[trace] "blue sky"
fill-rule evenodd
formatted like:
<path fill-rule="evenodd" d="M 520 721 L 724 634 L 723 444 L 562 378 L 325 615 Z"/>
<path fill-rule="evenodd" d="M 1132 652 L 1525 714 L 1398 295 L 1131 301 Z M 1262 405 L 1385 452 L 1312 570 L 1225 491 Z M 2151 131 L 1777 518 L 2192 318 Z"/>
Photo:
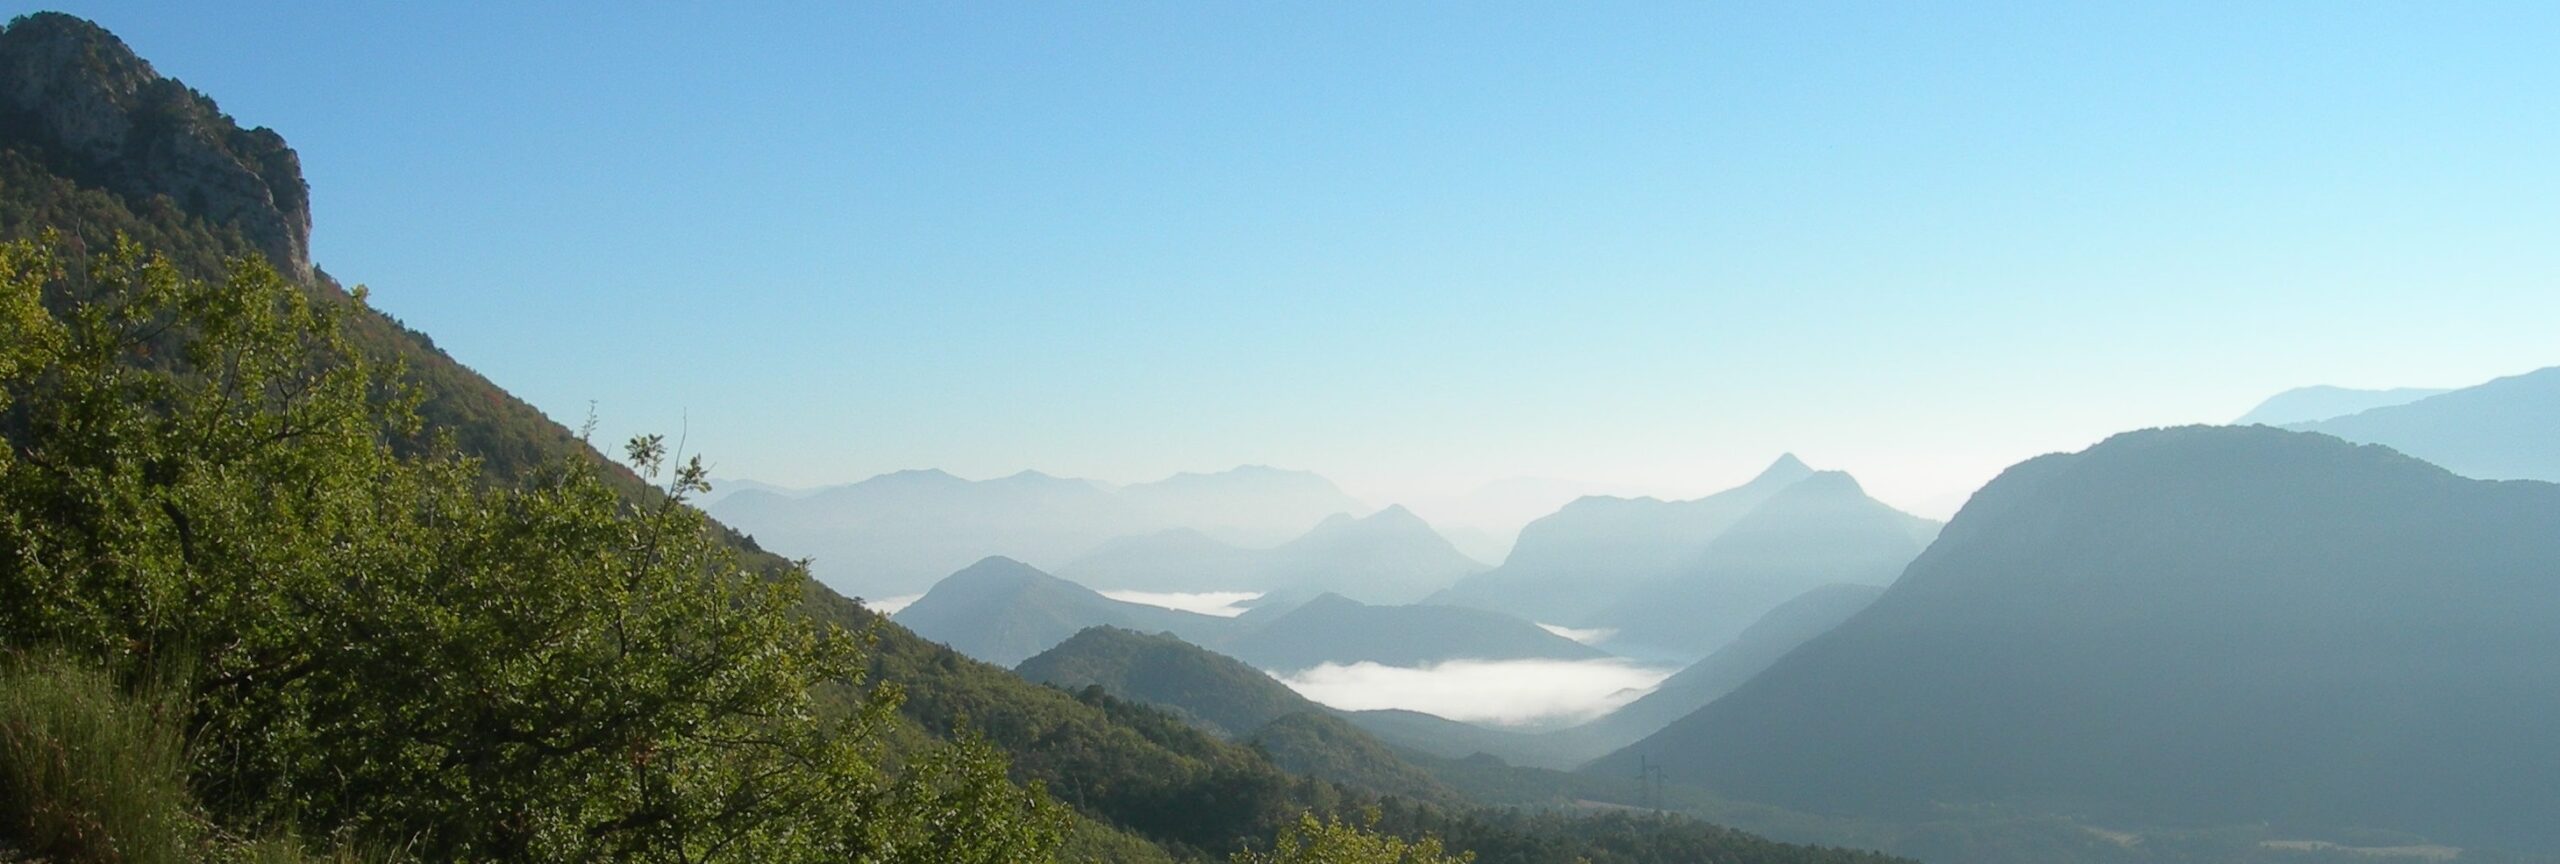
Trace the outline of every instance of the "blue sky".
<path fill-rule="evenodd" d="M 2559 363 L 2560 9 L 2549 4 L 757 4 L 734 11 L 668 4 L 149 4 L 68 2 L 249 124 L 276 127 L 300 151 L 317 206 L 316 258 L 458 357 L 573 426 L 593 401 L 606 434 L 678 429 L 726 475 L 806 485 L 925 465 L 986 477 L 1027 468 L 1126 481 L 1253 462 L 1316 469 L 1379 501 L 1532 474 L 1704 492 L 1740 480 L 1783 449 L 1855 473 L 1886 500 L 1940 513 L 2005 464 L 2133 427 L 2229 419 L 2286 386 L 2458 385 Z"/>

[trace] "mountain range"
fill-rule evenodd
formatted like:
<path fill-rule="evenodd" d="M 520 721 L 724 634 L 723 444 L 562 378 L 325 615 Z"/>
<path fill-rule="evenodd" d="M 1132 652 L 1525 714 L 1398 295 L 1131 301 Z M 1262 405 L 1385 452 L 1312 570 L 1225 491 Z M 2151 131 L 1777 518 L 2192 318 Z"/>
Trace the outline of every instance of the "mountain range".
<path fill-rule="evenodd" d="M 1310 593 L 1336 593 L 1372 603 L 1409 603 L 1420 599 L 1486 567 L 1462 554 L 1445 538 L 1403 506 L 1390 506 L 1362 518 L 1340 513 L 1325 519 L 1304 535 L 1267 550 L 1240 547 L 1188 528 L 1117 539 L 1058 568 L 1059 574 L 1099 589 L 1177 592 L 1230 591 Z"/>
<path fill-rule="evenodd" d="M 2450 843 L 2560 849 L 2560 746 L 2547 721 L 2560 713 L 2560 654 L 2560 485 L 2470 480 L 2391 450 L 2265 427 L 2196 427 L 2125 433 L 2077 454 L 2045 456 L 2009 469 L 1975 497 L 1903 577 L 1870 605 L 1722 698 L 1589 769 L 1634 772 L 1639 761 L 1724 794 L 1791 807 L 1903 820 L 1980 806 L 2069 815 L 2100 825 L 2272 825 L 2303 831 L 2388 830 Z"/>
<path fill-rule="evenodd" d="M 2259 425 L 2282 426 L 2314 422 L 2379 408 L 2400 405 L 2448 392 L 2445 388 L 2358 389 L 2324 385 L 2315 385 L 2288 390 L 2266 399 L 2231 425 Z"/>
<path fill-rule="evenodd" d="M 1608 655 L 1518 619 L 1482 610 L 1444 606 L 1371 606 L 1329 592 L 1293 602 L 1279 597 L 1232 619 L 1121 601 L 1011 559 L 989 558 L 956 572 L 892 617 L 900 624 L 984 662 L 1013 666 L 1091 627 L 1114 627 L 1146 633 L 1169 632 L 1193 644 L 1214 648 L 1266 670 L 1292 672 L 1327 663 L 1415 666 L 1455 659 L 1597 659 Z"/>
<path fill-rule="evenodd" d="M 1938 523 L 1895 510 L 1871 498 L 1844 472 L 1816 471 L 1789 454 L 1740 487 L 1690 501 L 1596 497 L 1581 499 L 1525 528 L 1511 555 L 1499 568 L 1470 577 L 1430 600 L 1486 608 L 1604 634 L 1597 645 L 1618 654 L 1687 663 L 1702 659 L 1780 603 L 1817 586 L 1838 583 L 1888 584 L 1933 538 Z"/>
<path fill-rule="evenodd" d="M 711 501 L 708 512 L 769 545 L 811 558 L 813 573 L 839 590 L 872 598 L 920 593 L 942 577 L 983 558 L 997 555 L 1051 567 L 1088 553 L 1117 538 L 1184 528 L 1235 545 L 1272 545 L 1303 535 L 1330 516 L 1369 511 L 1322 477 L 1306 473 L 1250 466 L 1212 474 L 1182 474 L 1152 483 L 1123 486 L 1027 471 L 996 479 L 968 480 L 937 470 L 900 471 L 849 484 L 789 494 L 750 487 Z"/>
<path fill-rule="evenodd" d="M 2355 442 L 2383 444 L 2465 476 L 2486 479 L 2535 479 L 2560 482 L 2560 408 L 2560 366 L 2502 378 L 2401 403 L 2289 426 L 2297 430 L 2321 432 Z"/>

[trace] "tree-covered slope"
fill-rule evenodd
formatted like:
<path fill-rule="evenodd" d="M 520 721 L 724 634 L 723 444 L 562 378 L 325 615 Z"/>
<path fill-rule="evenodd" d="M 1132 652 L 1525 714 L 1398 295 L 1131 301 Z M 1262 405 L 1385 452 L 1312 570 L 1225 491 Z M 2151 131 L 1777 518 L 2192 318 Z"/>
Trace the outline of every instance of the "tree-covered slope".
<path fill-rule="evenodd" d="M 1148 634 L 1118 627 L 1098 626 L 1083 631 L 1020 664 L 1015 671 L 1027 680 L 1071 690 L 1097 685 L 1113 695 L 1166 708 L 1223 737 L 1239 740 L 1285 715 L 1325 710 L 1260 670 L 1165 633 Z"/>
<path fill-rule="evenodd" d="M 2271 824 L 2309 830 L 2387 828 L 2450 842 L 2559 850 L 2560 744 L 2547 730 L 2559 710 L 2560 602 L 2560 485 L 2469 480 L 2386 449 L 2258 426 L 2128 432 L 2078 454 L 2042 457 L 2010 469 L 1973 499 L 1934 545 L 1876 603 L 1715 703 L 1595 765 L 1592 771 L 1629 772 L 1640 758 L 1728 795 L 1802 809 L 1906 817 L 1948 806 L 1990 805 L 2150 825 Z"/>

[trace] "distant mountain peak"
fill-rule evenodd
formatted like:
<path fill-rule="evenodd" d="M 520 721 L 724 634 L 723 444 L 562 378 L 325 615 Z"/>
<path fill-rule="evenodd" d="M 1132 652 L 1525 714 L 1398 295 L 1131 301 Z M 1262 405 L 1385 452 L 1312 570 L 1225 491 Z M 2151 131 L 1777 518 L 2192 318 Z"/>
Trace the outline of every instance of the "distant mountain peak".
<path fill-rule="evenodd" d="M 1791 452 L 1782 454 L 1751 481 L 1746 486 L 1780 486 L 1791 485 L 1817 472 Z"/>
<path fill-rule="evenodd" d="M 989 556 L 947 577 L 960 583 L 1014 583 L 1028 581 L 1053 580 L 1057 578 L 1025 563 L 1005 556 Z"/>

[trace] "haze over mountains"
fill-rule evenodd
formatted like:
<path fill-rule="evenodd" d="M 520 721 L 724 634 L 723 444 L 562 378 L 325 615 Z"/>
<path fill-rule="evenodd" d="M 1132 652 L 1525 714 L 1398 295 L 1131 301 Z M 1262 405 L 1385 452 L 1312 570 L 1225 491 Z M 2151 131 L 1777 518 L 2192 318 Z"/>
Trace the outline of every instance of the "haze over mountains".
<path fill-rule="evenodd" d="M 1525 528 L 1511 556 L 1499 567 L 1460 582 L 1431 601 L 1492 609 L 1607 634 L 1600 645 L 1628 655 L 1691 661 L 1706 656 L 1777 605 L 1814 587 L 1834 583 L 1887 584 L 1928 543 L 1938 524 L 1873 501 L 1846 473 L 1816 471 L 1789 454 L 1740 487 L 1688 502 L 1597 497 L 1581 499 Z"/>
<path fill-rule="evenodd" d="M 2081 453 L 2029 460 L 1984 489 L 1882 598 L 1723 698 L 1590 769 L 1630 772 L 1641 758 L 1680 781 L 1779 805 L 1906 819 L 1943 807 L 1994 805 L 2076 813 L 2100 825 L 2229 825 L 2267 823 L 2294 830 L 2385 828 L 2461 843 L 2560 849 L 2560 747 L 2547 722 L 2559 714 L 2560 586 L 2560 485 L 2470 480 L 2388 450 L 2275 429 L 2198 427 L 2123 434 Z"/>
<path fill-rule="evenodd" d="M 1053 567 L 1119 538 L 1183 528 L 1239 546 L 1272 545 L 1300 536 L 1335 514 L 1368 513 L 1368 508 L 1315 474 L 1250 466 L 1213 474 L 1180 474 L 1157 482 L 1120 486 L 1029 471 L 991 480 L 971 481 L 936 470 L 905 471 L 792 495 L 750 488 L 712 501 L 709 512 L 770 546 L 813 558 L 813 571 L 832 586 L 858 596 L 883 597 L 921 593 L 942 577 L 983 558 L 996 555 Z"/>
<path fill-rule="evenodd" d="M 2295 429 L 2325 433 L 2353 441 L 2382 444 L 2466 476 L 2484 479 L 2532 479 L 2560 481 L 2560 421 L 2560 367 L 2552 367 L 2405 402 L 2288 426 Z"/>
<path fill-rule="evenodd" d="M 1364 602 L 1409 604 L 1487 567 L 1463 555 L 1445 538 L 1403 506 L 1391 506 L 1364 517 L 1337 514 L 1327 518 L 1304 535 L 1269 549 L 1250 549 L 1227 543 L 1188 527 L 1115 540 L 1058 568 L 1060 574 L 1096 588 L 1176 592 L 1251 591 L 1303 594 L 1338 593 Z"/>
<path fill-rule="evenodd" d="M 2377 408 L 2404 404 L 2448 392 L 2445 388 L 2358 389 L 2323 385 L 2314 385 L 2287 390 L 2267 399 L 2232 424 L 2284 426 L 2329 419 Z"/>
<path fill-rule="evenodd" d="M 1010 667 L 1091 627 L 1107 626 L 1147 633 L 1170 632 L 1194 644 L 1216 648 L 1269 671 L 1295 671 L 1323 664 L 1373 663 L 1412 666 L 1457 659 L 1597 659 L 1608 655 L 1521 620 L 1482 610 L 1443 606 L 1371 606 L 1329 592 L 1294 603 L 1275 601 L 1232 619 L 1110 599 L 1091 589 L 1010 559 L 988 558 L 949 576 L 892 618 L 918 633 L 986 662 Z"/>

